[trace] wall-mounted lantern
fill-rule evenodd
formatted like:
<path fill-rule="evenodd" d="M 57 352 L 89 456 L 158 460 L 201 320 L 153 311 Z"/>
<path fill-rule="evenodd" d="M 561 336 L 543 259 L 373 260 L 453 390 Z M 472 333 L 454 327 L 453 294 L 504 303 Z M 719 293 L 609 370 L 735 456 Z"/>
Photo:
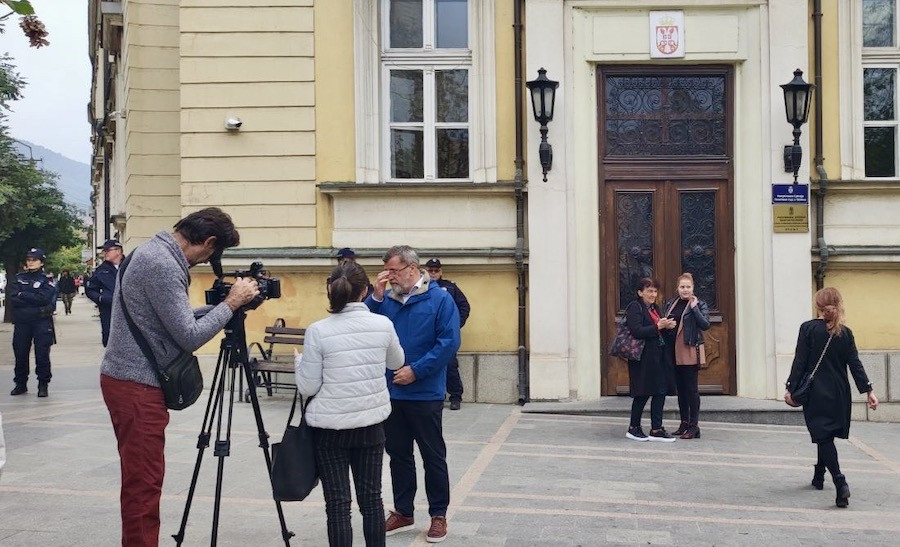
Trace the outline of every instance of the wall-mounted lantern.
<path fill-rule="evenodd" d="M 788 84 L 779 85 L 783 90 L 787 122 L 793 126 L 793 145 L 784 146 L 784 162 L 785 172 L 793 172 L 794 184 L 797 184 L 798 173 L 802 159 L 802 148 L 799 141 L 801 133 L 800 127 L 807 122 L 808 118 L 811 95 L 810 91 L 814 86 L 804 81 L 802 77 L 803 73 L 799 68 L 794 71 L 794 77 Z"/>
<path fill-rule="evenodd" d="M 543 67 L 538 70 L 538 78 L 526 83 L 531 95 L 534 118 L 540 125 L 541 143 L 539 147 L 539 158 L 543 171 L 543 181 L 547 182 L 547 174 L 552 166 L 552 147 L 547 140 L 548 127 L 547 123 L 553 119 L 555 100 L 555 95 L 559 82 L 551 80 L 546 77 L 546 71 Z"/>

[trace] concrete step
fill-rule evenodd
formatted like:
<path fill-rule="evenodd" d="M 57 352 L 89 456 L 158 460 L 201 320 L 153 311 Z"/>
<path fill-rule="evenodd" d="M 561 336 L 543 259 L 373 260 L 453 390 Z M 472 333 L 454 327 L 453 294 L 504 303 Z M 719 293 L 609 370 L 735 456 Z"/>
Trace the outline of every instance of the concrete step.
<path fill-rule="evenodd" d="M 802 409 L 789 407 L 782 401 L 756 399 L 732 396 L 701 396 L 700 416 L 701 421 L 785 425 L 805 425 Z M 631 397 L 602 397 L 597 401 L 571 402 L 527 402 L 523 407 L 524 413 L 629 417 L 632 401 Z M 677 397 L 671 396 L 666 398 L 664 419 L 679 421 Z M 645 420 L 649 418 L 649 401 L 644 412 Z"/>

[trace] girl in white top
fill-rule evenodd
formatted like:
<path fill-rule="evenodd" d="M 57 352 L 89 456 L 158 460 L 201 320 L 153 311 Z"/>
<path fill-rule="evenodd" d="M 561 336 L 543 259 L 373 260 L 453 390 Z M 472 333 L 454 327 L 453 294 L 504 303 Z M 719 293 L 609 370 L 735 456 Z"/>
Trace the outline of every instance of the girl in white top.
<path fill-rule="evenodd" d="M 295 357 L 296 383 L 300 394 L 307 397 L 315 395 L 307 407 L 306 420 L 313 429 L 316 446 L 316 461 L 326 503 L 329 544 L 333 546 L 352 544 L 349 469 L 352 468 L 358 504 L 362 515 L 366 546 L 379 546 L 385 543 L 384 513 L 381 492 L 381 481 L 384 441 L 383 421 L 392 412 L 384 369 L 396 370 L 404 364 L 405 356 L 391 321 L 383 316 L 371 313 L 362 301 L 366 296 L 368 279 L 362 266 L 349 262 L 335 268 L 328 279 L 327 286 L 331 316 L 312 324 L 306 331 L 303 354 Z"/>

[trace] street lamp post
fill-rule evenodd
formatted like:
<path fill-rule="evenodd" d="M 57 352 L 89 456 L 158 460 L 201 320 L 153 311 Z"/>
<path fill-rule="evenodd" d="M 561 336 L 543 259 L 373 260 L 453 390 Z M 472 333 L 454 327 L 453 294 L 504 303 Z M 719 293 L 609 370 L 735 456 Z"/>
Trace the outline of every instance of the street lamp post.
<path fill-rule="evenodd" d="M 799 68 L 794 71 L 794 77 L 789 83 L 780 85 L 783 90 L 786 116 L 787 122 L 793 126 L 793 145 L 785 146 L 784 151 L 785 171 L 793 172 L 794 184 L 798 182 L 798 173 L 802 157 L 802 148 L 800 144 L 801 126 L 807 122 L 811 96 L 810 91 L 814 86 L 804 81 L 802 77 L 803 73 Z"/>
<path fill-rule="evenodd" d="M 534 118 L 540 125 L 541 143 L 539 147 L 539 158 L 543 172 L 543 181 L 547 182 L 547 174 L 552 166 L 552 148 L 547 139 L 548 130 L 547 123 L 553 119 L 555 103 L 555 95 L 559 82 L 551 80 L 546 77 L 546 71 L 543 67 L 538 70 L 538 79 L 526 82 L 526 86 L 530 89 Z"/>

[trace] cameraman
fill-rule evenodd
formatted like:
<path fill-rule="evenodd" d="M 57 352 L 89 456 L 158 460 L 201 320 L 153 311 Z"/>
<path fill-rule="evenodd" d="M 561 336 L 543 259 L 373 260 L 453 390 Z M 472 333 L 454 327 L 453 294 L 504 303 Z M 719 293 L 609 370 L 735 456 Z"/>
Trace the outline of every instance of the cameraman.
<path fill-rule="evenodd" d="M 100 385 L 117 438 L 121 467 L 121 496 L 122 542 L 124 546 L 157 545 L 160 525 L 159 504 L 165 468 L 164 457 L 165 430 L 169 417 L 154 365 L 147 361 L 130 331 L 121 307 L 120 292 L 126 299 L 130 315 L 146 339 L 159 363 L 169 363 L 182 352 L 192 352 L 213 338 L 231 318 L 235 310 L 252 300 L 259 292 L 256 281 L 248 278 L 236 280 L 224 301 L 217 306 L 197 311 L 205 314 L 197 318 L 189 303 L 188 288 L 190 283 L 189 268 L 219 257 L 225 249 L 239 245 L 239 235 L 228 215 L 218 208 L 209 208 L 189 214 L 174 226 L 174 233 L 161 232 L 135 249 L 113 300 L 109 343 L 101 365 Z"/>

